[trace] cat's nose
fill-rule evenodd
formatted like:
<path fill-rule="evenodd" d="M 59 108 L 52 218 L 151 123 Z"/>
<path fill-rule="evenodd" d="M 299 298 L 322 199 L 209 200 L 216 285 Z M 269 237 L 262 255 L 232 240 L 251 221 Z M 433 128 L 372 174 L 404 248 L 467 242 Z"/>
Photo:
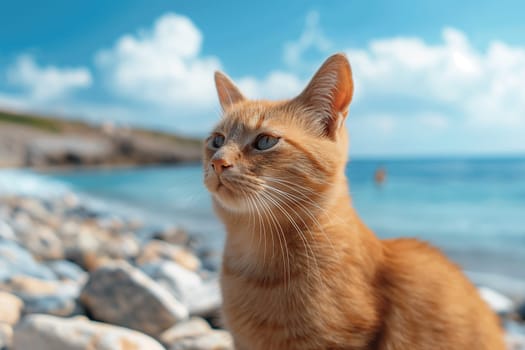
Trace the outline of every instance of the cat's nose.
<path fill-rule="evenodd" d="M 215 159 L 211 161 L 211 165 L 217 175 L 221 175 L 223 171 L 229 168 L 233 167 L 233 165 L 229 163 L 224 159 L 222 158 L 218 158 L 220 159 Z"/>

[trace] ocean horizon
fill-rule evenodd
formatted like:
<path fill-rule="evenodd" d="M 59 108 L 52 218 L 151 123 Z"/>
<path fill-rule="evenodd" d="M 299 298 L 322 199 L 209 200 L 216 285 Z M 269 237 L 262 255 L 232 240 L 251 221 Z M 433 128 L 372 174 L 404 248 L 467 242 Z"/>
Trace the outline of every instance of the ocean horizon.
<path fill-rule="evenodd" d="M 467 271 L 517 279 L 525 281 L 525 184 L 525 158 L 386 159 L 355 159 L 348 163 L 346 170 L 349 180 L 353 204 L 367 225 L 381 238 L 414 237 L 427 241 L 440 248 Z M 171 167 L 150 167 L 115 169 L 72 170 L 46 173 L 29 170 L 0 170 L 0 193 L 13 193 L 46 197 L 72 192 L 78 194 L 87 204 L 109 212 L 139 220 L 151 227 L 177 226 L 186 230 L 209 249 L 221 250 L 225 234 L 222 225 L 214 216 L 209 196 L 202 183 L 201 165 L 182 165 Z M 380 186 L 374 180 L 374 174 L 379 167 L 386 170 L 386 181 Z"/>

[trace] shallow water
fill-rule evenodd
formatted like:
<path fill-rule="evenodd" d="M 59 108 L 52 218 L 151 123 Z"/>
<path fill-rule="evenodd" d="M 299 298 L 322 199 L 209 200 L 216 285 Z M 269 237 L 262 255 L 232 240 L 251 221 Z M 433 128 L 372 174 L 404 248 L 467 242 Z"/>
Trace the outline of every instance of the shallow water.
<path fill-rule="evenodd" d="M 451 160 L 389 160 L 385 161 L 359 160 L 352 161 L 347 168 L 354 205 L 365 221 L 380 237 L 414 236 L 427 240 L 441 247 L 455 260 L 469 270 L 519 277 L 525 280 L 525 159 L 477 159 L 467 160 L 455 159 Z M 57 192 L 71 190 L 81 193 L 96 205 L 122 212 L 158 226 L 176 224 L 202 236 L 205 243 L 220 250 L 223 240 L 223 229 L 213 215 L 208 194 L 203 186 L 200 166 L 183 166 L 133 169 L 76 171 L 63 173 L 37 174 L 26 171 L 5 171 L 0 174 L 0 191 L 24 190 L 29 193 L 42 192 Z M 387 181 L 379 187 L 374 181 L 374 172 L 380 166 L 387 170 Z"/>

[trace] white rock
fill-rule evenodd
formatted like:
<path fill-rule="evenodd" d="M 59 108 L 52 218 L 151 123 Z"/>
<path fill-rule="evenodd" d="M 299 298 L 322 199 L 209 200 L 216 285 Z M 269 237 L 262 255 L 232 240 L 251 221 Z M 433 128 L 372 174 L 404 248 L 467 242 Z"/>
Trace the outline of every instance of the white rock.
<path fill-rule="evenodd" d="M 479 287 L 478 290 L 482 298 L 490 307 L 493 311 L 499 314 L 506 314 L 512 312 L 514 309 L 514 303 L 507 297 L 493 290 L 486 287 Z"/>
<path fill-rule="evenodd" d="M 77 313 L 79 309 L 77 300 L 80 293 L 80 286 L 76 283 L 69 281 L 50 281 L 24 276 L 16 276 L 0 284 L 1 288 L 19 297 L 24 303 L 24 313 L 44 313 L 59 316 L 70 316 Z"/>
<path fill-rule="evenodd" d="M 219 330 L 213 330 L 213 331 L 194 337 L 190 337 L 182 339 L 173 344 L 168 350 L 232 350 L 234 349 L 232 337 L 228 332 Z"/>
<path fill-rule="evenodd" d="M 182 266 L 191 271 L 198 271 L 201 267 L 201 263 L 198 257 L 185 247 L 171 244 L 154 238 L 145 245 L 137 259 L 137 263 L 141 265 L 160 260 L 172 261 Z"/>
<path fill-rule="evenodd" d="M 0 291 L 0 324 L 3 323 L 10 325 L 16 324 L 20 318 L 23 306 L 23 301 L 15 295 L 8 293 Z"/>
<path fill-rule="evenodd" d="M 195 317 L 187 321 L 179 323 L 165 331 L 161 335 L 159 339 L 164 345 L 168 347 L 173 344 L 185 338 L 195 337 L 200 336 L 211 331 L 212 330 L 209 324 L 205 320 L 201 318 Z"/>
<path fill-rule="evenodd" d="M 138 330 L 147 334 L 157 337 L 164 331 L 178 322 L 188 318 L 188 309 L 164 288 L 150 278 L 141 271 L 124 262 L 117 262 L 100 268 L 90 274 L 90 277 L 81 294 L 81 301 L 96 319 Z"/>
<path fill-rule="evenodd" d="M 174 295 L 182 301 L 184 302 L 186 298 L 196 290 L 202 288 L 202 281 L 199 275 L 171 261 L 166 261 L 159 260 L 149 263 L 140 268 L 153 279 L 166 288 Z"/>
<path fill-rule="evenodd" d="M 525 336 L 522 335 L 510 334 L 505 337 L 508 350 L 525 350 Z"/>
<path fill-rule="evenodd" d="M 12 344 L 13 332 L 11 325 L 4 323 L 0 323 L 0 349 L 6 349 L 10 348 Z"/>
<path fill-rule="evenodd" d="M 46 315 L 29 315 L 14 329 L 13 350 L 28 350 L 32 349 L 45 350 L 140 350 L 161 350 L 165 349 L 157 341 L 142 333 L 121 327 L 90 321 L 86 317 L 62 318 Z"/>
<path fill-rule="evenodd" d="M 1 220 L 0 221 L 0 239 L 15 241 L 16 241 L 16 235 L 14 234 L 13 230 L 8 224 Z"/>
<path fill-rule="evenodd" d="M 153 279 L 166 288 L 182 302 L 187 306 L 191 315 L 206 317 L 215 315 L 220 308 L 222 301 L 218 279 L 214 278 L 204 282 L 199 275 L 171 261 L 157 261 L 142 266 L 142 269 Z"/>

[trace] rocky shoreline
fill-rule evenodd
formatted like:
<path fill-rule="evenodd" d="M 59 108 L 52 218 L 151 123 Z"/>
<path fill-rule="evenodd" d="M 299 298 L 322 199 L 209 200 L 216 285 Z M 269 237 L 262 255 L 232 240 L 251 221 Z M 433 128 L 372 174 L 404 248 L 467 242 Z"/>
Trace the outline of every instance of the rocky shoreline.
<path fill-rule="evenodd" d="M 68 194 L 52 199 L 0 194 L 0 349 L 9 350 L 128 349 L 209 350 L 233 349 L 231 335 L 221 328 L 219 313 L 221 301 L 217 275 L 218 265 L 217 252 L 204 252 L 198 242 L 180 229 L 172 228 L 160 230 L 144 227 L 139 221 L 90 208 L 73 194 Z M 499 314 L 506 329 L 509 350 L 525 349 L 525 305 L 509 299 L 496 291 L 483 287 L 479 290 Z"/>
<path fill-rule="evenodd" d="M 24 114 L 0 110 L 0 168 L 9 168 L 28 167 L 38 169 L 53 170 L 57 169 L 84 168 L 126 167 L 144 165 L 165 165 L 200 162 L 201 157 L 201 140 L 163 132 L 115 125 L 111 123 L 104 123 L 100 125 L 93 125 L 78 121 Z"/>

